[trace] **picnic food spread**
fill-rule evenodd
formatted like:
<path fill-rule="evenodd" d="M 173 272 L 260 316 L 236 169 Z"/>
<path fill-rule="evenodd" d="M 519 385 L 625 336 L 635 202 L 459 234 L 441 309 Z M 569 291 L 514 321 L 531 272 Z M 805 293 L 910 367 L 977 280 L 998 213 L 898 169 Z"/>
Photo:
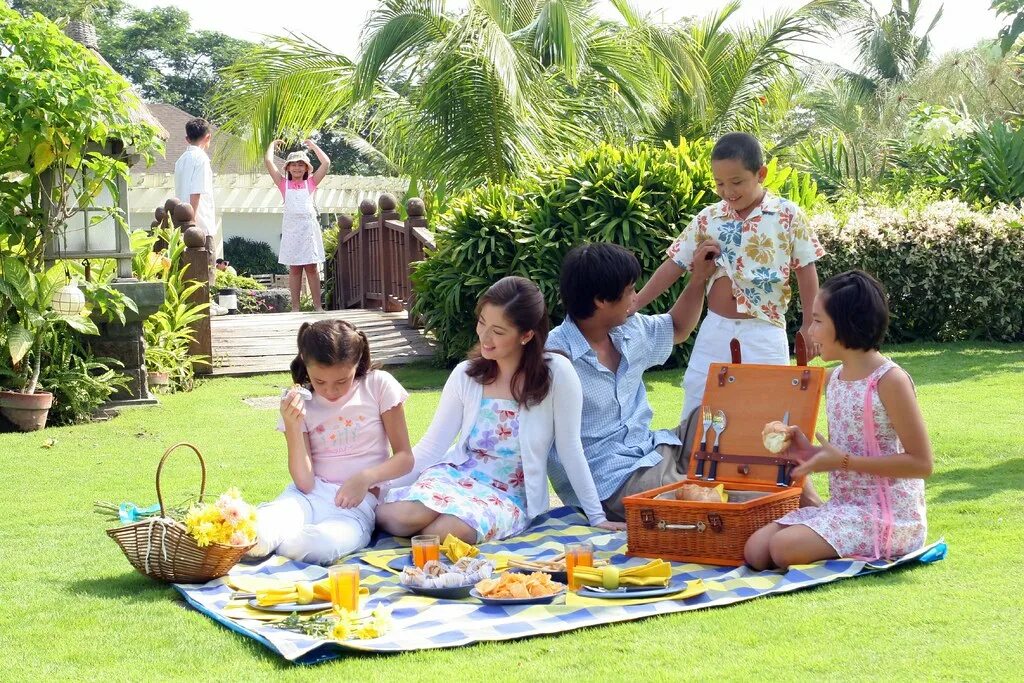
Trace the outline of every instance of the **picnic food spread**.
<path fill-rule="evenodd" d="M 791 440 L 789 428 L 784 422 L 778 421 L 773 421 L 766 424 L 763 429 L 762 434 L 763 443 L 766 449 L 772 453 L 780 453 L 789 447 Z"/>
<path fill-rule="evenodd" d="M 435 560 L 427 561 L 422 568 L 411 566 L 404 568 L 400 576 L 400 580 L 403 585 L 421 588 L 451 588 L 463 586 L 491 577 L 494 571 L 493 563 L 485 559 L 478 559 L 466 556 L 452 565 L 447 565 Z"/>
<path fill-rule="evenodd" d="M 565 589 L 565 585 L 551 580 L 550 576 L 543 572 L 535 572 L 528 574 L 506 572 L 496 579 L 485 579 L 477 583 L 475 587 L 480 595 L 487 598 L 500 598 L 521 599 L 553 595 Z"/>

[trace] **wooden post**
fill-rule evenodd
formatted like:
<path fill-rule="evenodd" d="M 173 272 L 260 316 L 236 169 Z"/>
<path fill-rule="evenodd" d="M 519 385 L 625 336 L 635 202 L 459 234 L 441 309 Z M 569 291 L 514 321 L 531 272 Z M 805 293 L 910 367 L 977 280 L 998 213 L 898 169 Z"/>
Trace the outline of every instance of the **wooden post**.
<path fill-rule="evenodd" d="M 184 282 L 191 284 L 197 283 L 201 285 L 189 296 L 188 301 L 193 304 L 210 304 L 210 253 L 208 249 L 209 240 L 205 232 L 194 224 L 192 216 L 193 212 L 189 204 L 181 204 L 174 209 L 175 222 L 184 228 L 183 237 L 186 247 L 182 256 L 184 272 Z M 189 350 L 191 356 L 204 358 L 192 362 L 196 374 L 212 374 L 212 347 L 211 314 L 208 306 L 203 316 L 191 326 L 194 338 Z"/>
<path fill-rule="evenodd" d="M 422 251 L 414 245 L 414 228 L 427 228 L 428 223 L 425 213 L 425 205 L 422 199 L 415 197 L 408 200 L 406 206 L 407 218 L 405 222 L 406 238 L 406 245 L 405 266 L 408 271 L 409 290 L 408 305 L 408 323 L 411 328 L 423 328 L 423 320 L 418 316 L 413 314 L 413 306 L 415 302 L 415 292 L 412 281 L 411 264 L 414 259 L 418 261 Z"/>
<path fill-rule="evenodd" d="M 352 232 L 353 221 L 350 216 L 343 214 L 338 216 L 339 233 L 334 262 L 334 310 L 341 310 L 346 308 L 348 300 L 351 295 L 346 286 L 346 279 L 342 269 L 345 264 L 344 253 L 346 239 Z"/>
<path fill-rule="evenodd" d="M 378 200 L 379 210 L 378 218 L 379 224 L 382 289 L 382 295 L 381 310 L 385 312 L 397 312 L 402 310 L 393 290 L 396 248 L 390 230 L 386 225 L 386 221 L 397 221 L 401 217 L 397 211 L 397 200 L 393 195 L 386 193 L 381 195 Z"/>
<path fill-rule="evenodd" d="M 366 225 L 375 221 L 376 206 L 372 200 L 363 200 L 360 204 L 359 230 L 361 234 L 357 239 L 358 260 L 360 265 L 361 299 L 360 308 L 366 309 L 367 305 L 367 293 L 369 289 L 370 264 L 369 257 L 369 240 Z"/>

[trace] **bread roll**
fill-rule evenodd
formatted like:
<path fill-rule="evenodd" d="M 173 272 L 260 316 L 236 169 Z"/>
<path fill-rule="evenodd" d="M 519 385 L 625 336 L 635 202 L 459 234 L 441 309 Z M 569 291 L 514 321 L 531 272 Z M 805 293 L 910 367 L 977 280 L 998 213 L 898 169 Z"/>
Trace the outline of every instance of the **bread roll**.
<path fill-rule="evenodd" d="M 791 440 L 789 429 L 787 425 L 779 421 L 774 421 L 765 425 L 762 432 L 763 443 L 765 447 L 769 452 L 777 454 L 782 452 L 789 447 Z"/>

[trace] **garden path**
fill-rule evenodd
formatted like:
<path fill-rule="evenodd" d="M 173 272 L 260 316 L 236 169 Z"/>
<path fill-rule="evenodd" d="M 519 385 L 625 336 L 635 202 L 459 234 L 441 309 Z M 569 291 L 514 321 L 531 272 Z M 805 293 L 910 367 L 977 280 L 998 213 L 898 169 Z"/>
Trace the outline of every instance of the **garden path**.
<path fill-rule="evenodd" d="M 434 352 L 433 343 L 422 331 L 409 326 L 407 312 L 387 313 L 373 310 L 350 309 L 337 311 L 264 314 L 243 314 L 213 317 L 211 321 L 213 368 L 212 374 L 237 376 L 286 371 L 296 352 L 296 334 L 302 322 L 339 318 L 349 321 L 367 335 L 374 360 L 386 365 L 406 363 L 431 358 Z"/>

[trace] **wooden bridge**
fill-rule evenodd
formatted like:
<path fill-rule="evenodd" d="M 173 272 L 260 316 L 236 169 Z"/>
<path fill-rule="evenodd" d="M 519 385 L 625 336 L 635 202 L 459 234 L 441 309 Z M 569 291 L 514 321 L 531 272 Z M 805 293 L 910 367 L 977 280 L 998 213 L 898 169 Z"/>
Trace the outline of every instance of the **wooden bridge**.
<path fill-rule="evenodd" d="M 434 248 L 433 238 L 428 230 L 422 200 L 412 198 L 407 204 L 407 220 L 401 221 L 394 196 L 382 195 L 376 204 L 367 200 L 360 205 L 359 225 L 354 229 L 352 219 L 344 215 L 339 220 L 340 230 L 337 253 L 324 279 L 334 287 L 329 310 L 322 313 L 245 314 L 211 317 L 209 331 L 213 375 L 245 375 L 286 371 L 295 355 L 297 331 L 303 322 L 335 318 L 346 319 L 367 334 L 374 360 L 387 364 L 404 363 L 433 357 L 433 344 L 410 313 L 414 297 L 410 280 L 410 264 L 423 259 L 427 251 Z"/>

